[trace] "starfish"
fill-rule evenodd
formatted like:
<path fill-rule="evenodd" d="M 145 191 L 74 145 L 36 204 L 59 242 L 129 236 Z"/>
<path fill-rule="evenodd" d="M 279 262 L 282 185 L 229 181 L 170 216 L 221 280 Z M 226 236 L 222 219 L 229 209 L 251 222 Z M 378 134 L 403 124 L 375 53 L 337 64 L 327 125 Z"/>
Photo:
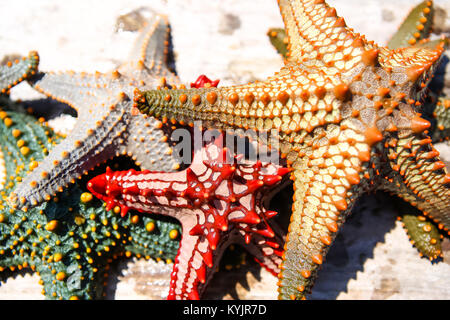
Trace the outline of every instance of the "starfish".
<path fill-rule="evenodd" d="M 181 232 L 179 225 L 162 217 L 151 218 L 137 215 L 130 215 L 127 219 L 119 218 L 117 208 L 107 211 L 101 201 L 96 201 L 92 195 L 76 184 L 54 198 L 52 202 L 46 202 L 25 212 L 11 208 L 6 201 L 12 189 L 35 168 L 53 146 L 62 138 L 43 123 L 43 118 L 37 119 L 23 112 L 23 106 L 5 97 L 13 86 L 36 73 L 39 57 L 36 52 L 30 52 L 29 57 L 19 58 L 0 66 L 0 91 L 4 94 L 0 102 L 0 158 L 1 162 L 0 221 L 0 281 L 4 281 L 22 271 L 36 272 L 40 277 L 40 282 L 43 286 L 42 293 L 49 299 L 95 299 L 102 298 L 111 263 L 114 259 L 134 256 L 140 258 L 162 260 L 172 263 L 179 245 L 177 234 Z"/>
<path fill-rule="evenodd" d="M 34 75 L 37 71 L 37 67 L 39 63 L 39 57 L 36 51 L 31 51 L 27 57 L 23 57 L 14 61 L 9 61 L 4 65 L 0 66 L 0 92 L 3 94 L 7 94 L 10 89 L 14 86 L 26 79 Z"/>
<path fill-rule="evenodd" d="M 195 152 L 192 164 L 186 170 L 174 173 L 132 170 L 115 172 L 109 169 L 105 173 L 94 178 L 88 182 L 88 188 L 94 195 L 107 203 L 107 208 L 121 206 L 123 216 L 130 208 L 142 212 L 161 214 L 178 219 L 181 223 L 183 232 L 179 249 L 172 272 L 168 299 L 198 299 L 217 266 L 224 250 L 229 244 L 236 243 L 240 244 L 255 256 L 257 260 L 271 272 L 275 274 L 279 272 L 278 264 L 282 261 L 280 248 L 283 244 L 282 239 L 277 237 L 267 221 L 277 214 L 273 211 L 269 211 L 264 208 L 265 194 L 278 185 L 289 169 L 267 163 L 247 161 L 239 161 L 237 157 L 233 157 L 227 148 L 222 148 L 223 135 L 211 143 L 207 144 Z"/>
<path fill-rule="evenodd" d="M 157 14 L 151 23 L 144 27 L 137 40 L 129 62 L 122 64 L 118 69 L 106 74 L 100 73 L 90 74 L 82 72 L 40 73 L 29 80 L 33 87 L 48 96 L 72 106 L 78 113 L 77 121 L 73 129 L 23 181 L 11 195 L 10 200 L 15 207 L 22 209 L 37 205 L 49 199 L 96 166 L 118 155 L 128 155 L 142 168 L 151 168 L 170 171 L 178 168 L 179 164 L 171 155 L 172 151 L 166 136 L 167 127 L 155 119 L 144 116 L 132 109 L 132 95 L 134 87 L 153 88 L 166 85 L 166 81 L 177 84 L 179 80 L 165 65 L 168 52 L 169 28 L 167 18 Z"/>
<path fill-rule="evenodd" d="M 391 38 L 387 45 L 390 49 L 396 49 L 410 46 L 434 48 L 438 45 L 444 46 L 448 45 L 448 39 L 444 37 L 436 40 L 430 40 L 434 11 L 433 4 L 429 1 L 424 1 L 413 8 L 398 29 L 398 30 Z M 441 242 L 443 235 L 439 233 L 439 228 L 417 210 L 407 205 L 399 205 L 399 211 L 401 214 L 399 217 L 407 232 L 411 242 L 419 251 L 420 255 L 428 258 L 432 261 L 437 259 L 443 256 Z M 424 118 L 434 124 L 429 130 L 433 143 L 439 142 L 449 138 L 450 122 L 450 100 L 441 94 L 443 83 L 442 79 L 433 79 L 429 87 L 429 91 L 421 107 Z M 268 32 L 269 39 L 273 45 L 282 56 L 286 59 L 288 38 L 284 29 L 280 28 L 271 28 Z"/>
<path fill-rule="evenodd" d="M 289 52 L 283 68 L 265 81 L 230 87 L 181 90 L 135 90 L 135 106 L 143 113 L 161 118 L 190 124 L 200 119 L 205 127 L 253 129 L 260 132 L 273 129 L 278 131 L 281 155 L 287 159 L 294 185 L 294 203 L 279 275 L 279 299 L 303 299 L 310 291 L 328 250 L 356 201 L 363 193 L 375 190 L 384 190 L 395 194 L 421 211 L 447 232 L 450 225 L 450 177 L 426 133 L 431 123 L 420 117 L 416 100 L 421 97 L 442 54 L 444 48 L 403 48 L 392 50 L 369 41 L 349 28 L 341 17 L 323 0 L 278 0 L 289 41 Z"/>
<path fill-rule="evenodd" d="M 5 281 L 23 271 L 34 272 L 39 275 L 43 293 L 47 299 L 99 299 L 103 296 L 112 262 L 117 259 L 132 257 L 161 260 L 171 263 L 175 258 L 179 243 L 178 234 L 182 233 L 179 224 L 160 217 L 150 217 L 133 214 L 124 219 L 118 215 L 120 207 L 107 211 L 101 201 L 97 200 L 80 184 L 76 183 L 50 201 L 29 209 L 26 213 L 12 208 L 6 200 L 13 188 L 28 175 L 62 137 L 56 134 L 40 120 L 19 110 L 24 107 L 11 101 L 5 104 L 2 100 L 0 112 L 0 154 L 4 167 L 0 204 L 0 280 Z"/>

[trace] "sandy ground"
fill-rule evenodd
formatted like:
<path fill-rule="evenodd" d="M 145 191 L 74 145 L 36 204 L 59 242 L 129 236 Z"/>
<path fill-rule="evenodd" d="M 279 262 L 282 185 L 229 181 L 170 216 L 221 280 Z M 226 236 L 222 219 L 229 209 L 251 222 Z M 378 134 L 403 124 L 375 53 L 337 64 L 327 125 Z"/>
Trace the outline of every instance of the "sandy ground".
<path fill-rule="evenodd" d="M 182 81 L 189 83 L 203 73 L 214 79 L 221 79 L 221 85 L 236 84 L 264 78 L 272 74 L 280 68 L 282 61 L 270 44 L 266 36 L 269 27 L 283 27 L 275 0 L 244 0 L 207 1 L 203 0 L 113 0 L 80 1 L 22 0 L 10 1 L 0 0 L 0 57 L 13 53 L 25 55 L 31 50 L 37 50 L 41 57 L 40 68 L 44 70 L 109 71 L 125 60 L 136 36 L 135 32 L 116 32 L 117 18 L 121 15 L 143 7 L 167 14 L 171 23 L 177 71 Z M 329 254 L 311 298 L 322 299 L 450 299 L 450 258 L 447 252 L 443 262 L 434 264 L 420 258 L 416 249 L 411 246 L 405 233 L 397 221 L 394 208 L 386 204 L 386 198 L 367 197 L 345 226 Z M 367 0 L 363 2 L 356 0 L 330 0 L 349 26 L 379 43 L 385 43 L 417 0 Z M 145 261 L 124 261 L 116 271 L 108 290 L 108 299 L 162 299 L 166 295 L 171 267 Z M 233 272 L 222 272 L 216 275 L 204 296 L 211 299 L 276 299 L 276 278 L 251 264 Z M 0 285 L 0 299 L 43 299 L 37 275 L 25 275 L 11 279 Z M 26 100 L 43 98 L 24 82 L 12 90 L 12 98 Z M 75 119 L 66 116 L 50 122 L 69 131 Z M 450 1 L 436 0 L 436 5 L 450 12 Z M 449 32 L 449 18 L 442 17 L 439 27 Z M 440 145 L 439 150 L 450 159 L 448 146 Z"/>

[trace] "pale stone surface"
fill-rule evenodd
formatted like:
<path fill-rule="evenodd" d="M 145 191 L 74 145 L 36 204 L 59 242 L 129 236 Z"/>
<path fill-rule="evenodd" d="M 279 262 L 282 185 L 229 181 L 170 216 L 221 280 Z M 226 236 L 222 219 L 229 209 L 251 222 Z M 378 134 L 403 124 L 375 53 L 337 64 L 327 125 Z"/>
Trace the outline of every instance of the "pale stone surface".
<path fill-rule="evenodd" d="M 41 58 L 40 66 L 42 70 L 109 71 L 126 58 L 136 36 L 134 32 L 115 32 L 116 19 L 122 14 L 147 6 L 156 11 L 168 14 L 171 23 L 177 71 L 182 81 L 189 83 L 203 73 L 214 79 L 221 78 L 221 85 L 237 84 L 265 78 L 281 68 L 282 60 L 271 46 L 266 35 L 268 28 L 283 26 L 275 0 L 245 0 L 208 1 L 204 0 L 102 0 L 90 1 L 20 0 L 12 1 L 0 0 L 0 57 L 13 53 L 25 55 L 31 50 L 37 50 Z M 367 197 L 349 220 L 330 252 L 312 295 L 316 299 L 450 299 L 450 271 L 448 251 L 443 262 L 431 264 L 425 259 L 420 259 L 417 250 L 411 246 L 395 215 L 395 211 L 387 198 Z M 330 4 L 336 7 L 339 15 L 345 17 L 348 25 L 377 43 L 386 43 L 410 9 L 421 0 L 329 0 Z M 170 265 L 141 260 L 123 262 L 111 276 L 112 280 L 106 292 L 109 299 L 161 299 L 166 296 L 170 277 Z M 277 279 L 267 272 L 252 265 L 234 272 L 220 272 L 213 280 L 204 296 L 213 299 L 275 299 Z M 37 275 L 26 275 L 10 279 L 0 287 L 0 299 L 43 299 Z M 25 83 L 12 90 L 12 98 L 25 100 L 43 98 Z M 68 115 L 50 123 L 66 133 L 74 122 Z M 444 17 L 441 10 L 440 26 L 446 33 L 450 31 L 450 16 Z M 436 5 L 450 12 L 449 0 L 435 0 Z M 448 146 L 440 144 L 439 151 L 443 154 L 450 155 Z"/>

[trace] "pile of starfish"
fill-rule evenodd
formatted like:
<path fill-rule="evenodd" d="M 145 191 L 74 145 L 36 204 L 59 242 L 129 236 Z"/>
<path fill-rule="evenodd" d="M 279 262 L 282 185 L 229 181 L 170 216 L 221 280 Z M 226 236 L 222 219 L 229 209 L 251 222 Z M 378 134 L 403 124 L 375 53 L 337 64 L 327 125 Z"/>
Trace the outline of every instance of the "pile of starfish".
<path fill-rule="evenodd" d="M 20 127 L 11 131 L 13 108 L 0 112 L 5 134 L 15 143 L 2 148 L 3 153 L 14 147 L 30 171 L 16 179 L 11 168 L 5 171 L 10 185 L 1 205 L 0 226 L 0 270 L 9 272 L 30 267 L 40 273 L 47 298 L 101 298 L 112 257 L 140 255 L 155 244 L 160 245 L 159 256 L 174 249 L 173 239 L 179 241 L 173 261 L 168 299 L 199 299 L 213 276 L 225 249 L 233 243 L 242 246 L 265 268 L 278 277 L 279 299 L 304 299 L 311 290 L 328 251 L 359 197 L 375 190 L 386 191 L 402 199 L 403 220 L 413 242 L 423 255 L 437 261 L 442 255 L 440 240 L 450 232 L 450 176 L 432 143 L 448 138 L 450 123 L 450 100 L 443 96 L 441 86 L 433 79 L 448 43 L 447 39 L 430 40 L 434 9 L 432 1 L 424 1 L 412 11 L 387 46 L 380 46 L 353 31 L 324 0 L 278 0 L 279 7 L 286 29 L 269 29 L 269 37 L 284 59 L 284 68 L 265 81 L 219 88 L 219 82 L 201 76 L 187 88 L 168 66 L 170 37 L 167 17 L 157 15 L 144 27 L 132 52 L 131 61 L 108 73 L 46 72 L 39 70 L 37 52 L 30 53 L 29 57 L 7 64 L 0 69 L 0 88 L 6 100 L 9 88 L 26 79 L 33 88 L 74 108 L 78 114 L 76 125 L 66 137 L 58 137 L 43 150 L 31 148 L 32 140 L 44 141 L 41 135 L 20 140 Z M 224 143 L 248 129 L 258 133 L 275 132 L 279 145 L 245 136 L 250 146 L 264 146 L 279 154 L 276 163 L 251 158 Z M 171 133 L 182 127 L 195 136 L 216 128 L 218 134 L 191 150 L 192 162 L 180 162 Z M 291 213 L 271 211 L 267 208 L 273 195 L 286 191 L 290 179 L 293 183 L 294 194 Z M 291 215 L 286 234 L 276 218 L 283 214 Z M 132 159 L 132 169 L 120 170 L 124 156 Z M 69 203 L 63 213 L 54 208 L 60 202 Z M 31 222 L 46 230 L 35 236 Z"/>

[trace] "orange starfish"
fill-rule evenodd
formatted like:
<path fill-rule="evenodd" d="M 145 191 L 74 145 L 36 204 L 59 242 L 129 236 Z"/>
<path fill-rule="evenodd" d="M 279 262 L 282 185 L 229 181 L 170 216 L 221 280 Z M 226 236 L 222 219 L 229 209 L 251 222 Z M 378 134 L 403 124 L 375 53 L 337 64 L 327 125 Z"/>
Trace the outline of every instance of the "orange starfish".
<path fill-rule="evenodd" d="M 431 123 L 421 118 L 417 110 L 420 98 L 443 51 L 442 46 L 434 49 L 409 47 L 392 50 L 369 41 L 346 26 L 345 21 L 323 0 L 278 0 L 279 5 L 289 40 L 289 52 L 283 68 L 276 74 L 265 81 L 237 86 L 205 89 L 135 91 L 135 105 L 144 113 L 168 120 L 191 124 L 196 120 L 202 120 L 204 127 L 253 129 L 257 131 L 278 130 L 281 154 L 293 169 L 291 177 L 294 182 L 294 204 L 279 277 L 279 299 L 301 299 L 310 291 L 319 268 L 338 231 L 344 222 L 357 198 L 368 191 L 383 190 L 396 194 L 439 223 L 440 228 L 447 231 L 450 226 L 450 177 L 426 133 Z"/>

